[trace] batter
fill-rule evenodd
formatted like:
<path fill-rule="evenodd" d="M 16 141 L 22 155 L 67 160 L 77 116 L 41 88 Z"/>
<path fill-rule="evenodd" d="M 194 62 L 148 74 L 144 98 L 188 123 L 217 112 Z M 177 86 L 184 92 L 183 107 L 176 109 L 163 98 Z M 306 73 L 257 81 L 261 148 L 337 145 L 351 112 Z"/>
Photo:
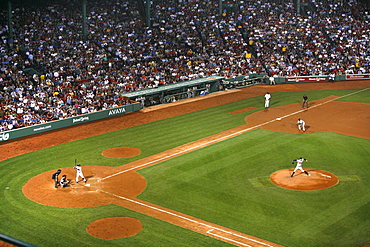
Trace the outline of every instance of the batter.
<path fill-rule="evenodd" d="M 77 179 L 80 177 L 82 178 L 85 183 L 87 181 L 83 174 L 81 165 L 80 164 L 76 164 L 78 165 L 74 166 L 74 169 L 76 169 L 76 182 L 77 184 L 79 180 Z"/>

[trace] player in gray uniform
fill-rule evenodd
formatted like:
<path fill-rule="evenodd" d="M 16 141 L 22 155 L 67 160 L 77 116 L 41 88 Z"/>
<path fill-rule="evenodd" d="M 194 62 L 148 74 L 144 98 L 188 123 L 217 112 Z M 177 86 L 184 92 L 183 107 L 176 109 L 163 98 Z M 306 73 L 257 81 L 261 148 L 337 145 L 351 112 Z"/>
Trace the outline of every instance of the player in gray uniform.
<path fill-rule="evenodd" d="M 83 174 L 81 165 L 80 164 L 76 164 L 78 165 L 74 166 L 74 169 L 76 169 L 76 182 L 77 184 L 79 180 L 77 179 L 80 177 L 82 178 L 85 183 L 87 181 Z"/>
<path fill-rule="evenodd" d="M 308 101 L 308 97 L 305 93 L 303 96 L 302 107 L 303 109 L 304 107 L 309 108 Z"/>
<path fill-rule="evenodd" d="M 291 175 L 292 178 L 293 176 L 297 170 L 301 170 L 300 171 L 305 173 L 308 176 L 310 176 L 310 174 L 302 168 L 302 163 L 305 161 L 309 161 L 306 159 L 301 157 L 298 159 L 292 160 L 292 164 L 294 164 L 294 162 L 297 162 L 296 166 L 292 174 Z"/>

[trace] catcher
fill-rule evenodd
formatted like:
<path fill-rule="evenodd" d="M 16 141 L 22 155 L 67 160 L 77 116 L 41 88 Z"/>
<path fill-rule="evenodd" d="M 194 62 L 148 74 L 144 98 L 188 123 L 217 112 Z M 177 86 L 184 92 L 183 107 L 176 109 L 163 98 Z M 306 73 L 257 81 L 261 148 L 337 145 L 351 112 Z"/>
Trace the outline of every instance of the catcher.
<path fill-rule="evenodd" d="M 63 188 L 67 186 L 70 182 L 71 181 L 67 180 L 66 175 L 63 175 L 60 181 L 60 185 L 62 189 Z"/>

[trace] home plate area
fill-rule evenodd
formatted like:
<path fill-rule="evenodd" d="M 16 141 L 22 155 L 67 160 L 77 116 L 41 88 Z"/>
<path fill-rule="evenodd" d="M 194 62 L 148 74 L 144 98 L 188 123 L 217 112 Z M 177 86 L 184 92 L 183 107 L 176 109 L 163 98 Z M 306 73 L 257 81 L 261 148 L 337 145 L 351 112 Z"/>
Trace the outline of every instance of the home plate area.
<path fill-rule="evenodd" d="M 78 183 L 75 182 L 70 185 L 72 189 L 73 192 L 77 192 L 81 193 L 86 192 L 96 192 L 98 188 L 97 182 L 98 184 L 98 178 L 89 178 L 87 182 L 86 183 L 82 181 L 81 181 Z"/>

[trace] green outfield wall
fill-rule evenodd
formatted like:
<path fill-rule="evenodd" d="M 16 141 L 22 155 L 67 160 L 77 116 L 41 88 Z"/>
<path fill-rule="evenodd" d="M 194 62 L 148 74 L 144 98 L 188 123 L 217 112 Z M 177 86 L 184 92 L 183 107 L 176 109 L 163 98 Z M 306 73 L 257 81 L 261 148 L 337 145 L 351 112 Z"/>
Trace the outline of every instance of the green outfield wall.
<path fill-rule="evenodd" d="M 45 123 L 13 130 L 0 133 L 0 142 L 2 142 L 18 138 L 49 131 L 72 126 L 79 124 L 111 117 L 124 114 L 129 112 L 138 111 L 140 108 L 140 104 L 136 102 L 132 102 L 132 104 L 127 105 L 110 109 L 104 110 L 97 112 L 85 114 L 79 116 L 58 120 L 53 121 Z"/>

